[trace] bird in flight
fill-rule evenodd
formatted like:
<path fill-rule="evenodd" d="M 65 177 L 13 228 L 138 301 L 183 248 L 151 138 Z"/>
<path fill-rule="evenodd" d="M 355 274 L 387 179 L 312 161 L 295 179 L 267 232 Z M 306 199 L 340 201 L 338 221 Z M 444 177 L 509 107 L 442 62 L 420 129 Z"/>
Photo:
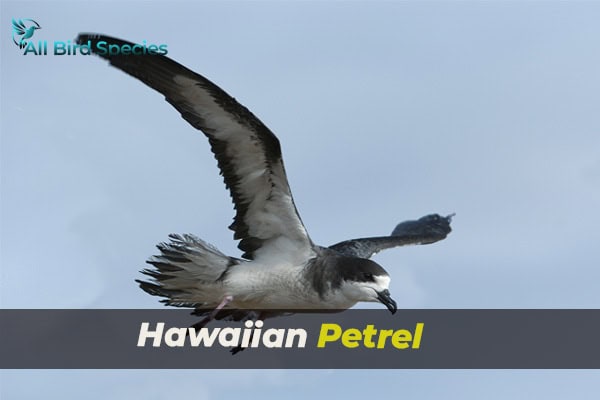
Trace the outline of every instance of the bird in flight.
<path fill-rule="evenodd" d="M 166 305 L 195 308 L 198 314 L 211 318 L 242 319 L 262 310 L 314 311 L 347 309 L 359 302 L 380 302 L 393 314 L 398 306 L 389 293 L 390 276 L 384 268 L 369 258 L 383 249 L 413 244 L 428 244 L 444 239 L 450 231 L 451 216 L 429 215 L 417 220 L 398 224 L 391 235 L 348 240 L 326 247 L 313 243 L 297 211 L 287 179 L 279 140 L 255 115 L 209 80 L 163 55 L 130 55 L 95 52 L 113 66 L 138 79 L 163 95 L 188 123 L 206 135 L 226 186 L 230 192 L 236 212 L 230 228 L 243 253 L 240 258 L 227 256 L 210 244 L 190 234 L 168 236 L 170 241 L 157 245 L 160 253 L 147 261 L 153 268 L 142 270 L 151 280 L 138 282 L 143 290 L 152 295 L 161 296 Z M 135 44 L 99 34 L 81 33 L 76 40 L 80 44 L 90 44 L 94 53 L 98 42 L 121 46 Z"/>
<path fill-rule="evenodd" d="M 17 45 L 22 49 L 27 45 L 26 41 L 32 37 L 37 29 L 42 29 L 37 22 L 31 19 L 19 20 L 12 19 L 13 37 L 13 42 Z M 31 22 L 33 24 L 28 27 L 26 25 L 23 21 Z M 18 37 L 19 41 L 16 41 Z"/>

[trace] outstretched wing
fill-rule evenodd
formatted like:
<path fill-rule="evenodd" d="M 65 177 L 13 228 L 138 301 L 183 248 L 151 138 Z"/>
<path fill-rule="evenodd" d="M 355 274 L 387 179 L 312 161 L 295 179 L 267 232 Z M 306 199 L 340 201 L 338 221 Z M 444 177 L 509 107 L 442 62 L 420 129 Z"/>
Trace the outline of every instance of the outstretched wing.
<path fill-rule="evenodd" d="M 238 247 L 245 252 L 243 258 L 254 259 L 269 252 L 268 247 L 286 248 L 288 257 L 308 258 L 312 252 L 312 243 L 297 212 L 287 180 L 278 139 L 263 123 L 246 108 L 209 80 L 165 56 L 145 54 L 135 55 L 112 54 L 102 51 L 111 45 L 126 46 L 141 53 L 141 46 L 115 38 L 94 34 L 80 34 L 77 39 L 78 44 L 90 43 L 92 52 L 110 61 L 110 64 L 133 76 L 165 96 L 166 100 L 179 111 L 184 119 L 207 136 L 224 180 L 233 200 L 236 213 L 231 228 L 234 232 L 234 238 L 241 241 Z"/>
<path fill-rule="evenodd" d="M 26 27 L 22 21 L 22 20 L 15 21 L 17 20 L 13 19 L 12 20 L 12 25 L 14 34 L 18 35 L 22 35 L 25 34 L 26 28 Z"/>
<path fill-rule="evenodd" d="M 355 239 L 344 241 L 333 245 L 329 247 L 343 254 L 363 258 L 370 258 L 376 253 L 386 249 L 394 247 L 418 244 L 430 244 L 444 239 L 451 231 L 450 223 L 454 214 L 443 217 L 437 214 L 431 214 L 416 220 L 405 221 L 397 225 L 390 236 L 375 237 Z"/>

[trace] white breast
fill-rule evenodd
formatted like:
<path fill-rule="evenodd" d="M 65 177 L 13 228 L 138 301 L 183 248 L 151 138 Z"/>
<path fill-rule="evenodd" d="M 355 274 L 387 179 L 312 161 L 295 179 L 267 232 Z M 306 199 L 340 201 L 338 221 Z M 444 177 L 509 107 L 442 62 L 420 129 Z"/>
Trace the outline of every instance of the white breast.
<path fill-rule="evenodd" d="M 224 283 L 226 292 L 234 297 L 230 306 L 234 308 L 247 309 L 344 309 L 352 307 L 355 303 L 349 300 L 339 292 L 334 292 L 325 299 L 320 298 L 318 294 L 304 278 L 302 273 L 304 267 L 286 264 L 268 265 L 262 264 L 256 261 L 252 261 L 235 266 L 229 273 Z"/>

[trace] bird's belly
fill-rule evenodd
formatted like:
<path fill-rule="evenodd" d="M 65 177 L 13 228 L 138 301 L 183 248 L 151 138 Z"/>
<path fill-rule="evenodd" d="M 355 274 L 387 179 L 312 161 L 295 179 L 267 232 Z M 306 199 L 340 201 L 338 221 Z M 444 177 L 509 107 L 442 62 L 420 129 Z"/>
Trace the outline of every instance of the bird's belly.
<path fill-rule="evenodd" d="M 233 300 L 229 306 L 233 308 L 260 310 L 275 310 L 279 309 L 290 310 L 332 310 L 337 309 L 342 310 L 354 306 L 356 302 L 345 299 L 336 301 L 331 299 L 323 299 L 317 296 L 308 296 L 304 293 L 298 293 L 291 290 L 279 291 L 266 294 L 258 292 L 248 293 L 242 293 L 237 296 L 233 296 Z"/>
<path fill-rule="evenodd" d="M 253 268 L 241 269 L 230 275 L 226 282 L 227 292 L 234 297 L 229 307 L 243 309 L 285 309 L 289 310 L 298 309 L 344 309 L 352 307 L 356 302 L 350 301 L 344 296 L 334 295 L 324 299 L 303 279 L 301 268 L 290 268 L 285 265 L 280 268 Z"/>

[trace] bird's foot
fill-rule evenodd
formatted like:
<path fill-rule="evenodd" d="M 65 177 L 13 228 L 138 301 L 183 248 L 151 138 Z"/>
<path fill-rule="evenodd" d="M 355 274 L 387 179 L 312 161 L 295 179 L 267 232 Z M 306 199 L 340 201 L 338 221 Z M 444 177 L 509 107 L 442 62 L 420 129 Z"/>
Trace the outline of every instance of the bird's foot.
<path fill-rule="evenodd" d="M 241 347 L 243 346 L 239 345 L 230 350 L 230 352 L 233 356 L 234 355 L 246 349 L 246 347 Z"/>

